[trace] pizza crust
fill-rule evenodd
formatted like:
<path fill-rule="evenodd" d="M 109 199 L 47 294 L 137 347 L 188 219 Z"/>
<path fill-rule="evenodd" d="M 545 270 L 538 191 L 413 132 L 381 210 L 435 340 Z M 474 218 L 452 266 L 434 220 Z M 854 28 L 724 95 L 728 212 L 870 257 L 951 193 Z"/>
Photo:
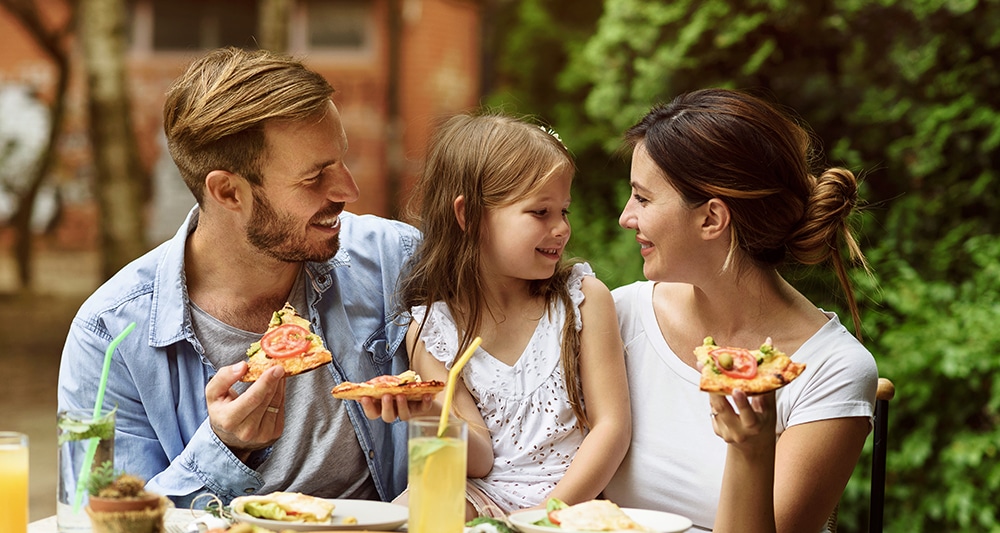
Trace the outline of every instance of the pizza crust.
<path fill-rule="evenodd" d="M 731 395 L 734 389 L 738 389 L 749 395 L 761 394 L 779 389 L 797 378 L 805 370 L 806 364 L 793 362 L 790 357 L 771 346 L 769 338 L 760 349 L 749 352 L 758 359 L 757 372 L 753 378 L 747 379 L 727 376 L 717 369 L 714 360 L 710 354 L 712 350 L 719 348 L 711 337 L 707 337 L 702 346 L 697 347 L 694 351 L 701 369 L 700 389 L 703 391 Z"/>
<path fill-rule="evenodd" d="M 324 346 L 321 338 L 312 332 L 309 321 L 297 314 L 295 309 L 287 302 L 282 309 L 274 313 L 265 334 L 285 324 L 294 324 L 300 326 L 310 333 L 310 346 L 303 354 L 285 358 L 270 358 L 260 346 L 260 341 L 253 342 L 247 350 L 248 364 L 248 372 L 241 378 L 241 382 L 254 382 L 266 371 L 275 366 L 283 366 L 286 376 L 301 374 L 332 362 L 332 355 Z"/>

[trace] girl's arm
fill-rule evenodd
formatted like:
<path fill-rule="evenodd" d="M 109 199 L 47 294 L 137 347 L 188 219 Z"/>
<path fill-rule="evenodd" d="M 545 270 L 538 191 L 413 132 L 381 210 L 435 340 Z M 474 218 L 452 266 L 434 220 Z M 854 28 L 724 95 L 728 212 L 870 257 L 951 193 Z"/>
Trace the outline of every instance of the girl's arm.
<path fill-rule="evenodd" d="M 744 403 L 749 407 L 745 395 L 733 395 L 741 414 L 736 416 L 722 395 L 712 395 L 713 409 L 721 413 L 716 419 L 716 430 L 730 443 L 714 531 L 721 533 L 732 531 L 774 531 L 781 532 L 820 531 L 839 500 L 861 453 L 869 428 L 869 420 L 863 417 L 838 418 L 797 425 L 787 429 L 774 445 L 772 436 L 765 433 L 752 434 L 758 427 L 774 427 L 774 398 L 772 393 L 754 399 L 753 417 L 743 417 Z M 758 490 L 764 487 L 773 487 L 772 491 Z"/>
<path fill-rule="evenodd" d="M 480 412 L 471 394 L 460 377 L 455 388 L 452 404 L 452 412 L 468 423 L 468 442 L 467 477 L 479 478 L 488 474 L 492 468 L 494 459 L 491 437 Z M 412 368 L 424 380 L 436 380 L 447 382 L 448 374 L 445 365 L 427 352 L 423 341 L 418 340 L 416 334 L 419 324 L 412 320 L 407 333 L 406 345 L 408 349 Z M 428 415 L 441 415 L 446 391 L 442 391 L 435 398 Z"/>
<path fill-rule="evenodd" d="M 581 331 L 581 350 L 579 366 L 587 417 L 590 423 L 590 429 L 565 475 L 558 483 L 549 496 L 574 504 L 593 499 L 603 491 L 623 459 L 631 440 L 631 416 L 623 349 L 613 299 L 607 287 L 594 276 L 583 277 L 582 289 L 585 299 L 580 308 L 583 327 Z"/>

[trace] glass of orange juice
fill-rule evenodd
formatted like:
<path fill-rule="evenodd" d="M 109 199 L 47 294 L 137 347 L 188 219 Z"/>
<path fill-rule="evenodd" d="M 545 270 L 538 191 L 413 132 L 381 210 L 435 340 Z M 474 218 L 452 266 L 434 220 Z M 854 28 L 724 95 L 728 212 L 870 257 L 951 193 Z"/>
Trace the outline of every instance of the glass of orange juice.
<path fill-rule="evenodd" d="M 410 533 L 462 533 L 465 521 L 465 490 L 467 474 L 467 423 L 454 417 L 449 418 L 443 435 L 438 436 L 440 417 L 414 417 L 408 423 L 408 455 L 409 518 L 407 528 Z"/>
<path fill-rule="evenodd" d="M 14 533 L 26 533 L 28 521 L 29 464 L 28 457 L 28 437 L 24 434 L 15 432 L 1 431 L 0 436 L 0 531 Z"/>

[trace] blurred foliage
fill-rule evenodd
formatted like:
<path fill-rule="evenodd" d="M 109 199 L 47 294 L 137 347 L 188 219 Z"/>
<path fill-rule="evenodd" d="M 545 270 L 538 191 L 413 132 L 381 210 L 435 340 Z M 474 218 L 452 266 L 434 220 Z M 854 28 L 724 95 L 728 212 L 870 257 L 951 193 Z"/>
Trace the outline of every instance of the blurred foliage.
<path fill-rule="evenodd" d="M 577 158 L 578 176 L 574 185 L 572 253 L 587 258 L 610 288 L 642 278 L 641 260 L 631 233 L 617 228 L 617 215 L 627 196 L 628 161 L 619 156 L 621 133 L 655 104 L 692 89 L 714 86 L 748 89 L 792 108 L 811 127 L 825 152 L 816 154 L 823 164 L 848 167 L 864 178 L 862 194 L 867 206 L 857 225 L 875 275 L 855 275 L 866 344 L 877 358 L 881 374 L 894 380 L 898 393 L 891 407 L 885 530 L 893 533 L 1000 531 L 1000 450 L 1000 128 L 1000 0 L 678 0 L 667 3 L 633 0 L 522 0 L 500 3 L 506 39 L 498 44 L 500 73 L 490 103 L 512 112 L 536 115 L 554 126 Z M 871 448 L 867 448 L 845 493 L 840 507 L 841 532 L 865 530 Z M 788 271 L 789 279 L 820 306 L 847 315 L 833 279 L 819 268 Z"/>

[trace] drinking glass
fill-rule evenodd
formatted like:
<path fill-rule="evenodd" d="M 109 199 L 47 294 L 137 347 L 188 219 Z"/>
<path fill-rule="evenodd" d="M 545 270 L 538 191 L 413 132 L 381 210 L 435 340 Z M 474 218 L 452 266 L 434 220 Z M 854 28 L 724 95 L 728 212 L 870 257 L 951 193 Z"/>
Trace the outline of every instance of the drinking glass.
<path fill-rule="evenodd" d="M 438 438 L 440 417 L 414 417 L 408 423 L 408 462 L 409 509 L 408 532 L 413 533 L 462 533 L 465 520 L 465 490 L 467 474 L 467 423 L 456 418 L 449 418 L 444 434 Z"/>
<path fill-rule="evenodd" d="M 115 409 L 103 409 L 95 421 L 93 409 L 75 409 L 60 411 L 57 416 L 58 460 L 57 504 L 57 528 L 60 533 L 91 532 L 91 522 L 84 508 L 88 501 L 87 487 L 81 487 L 78 502 L 77 485 L 92 438 L 97 440 L 96 452 L 93 457 L 90 467 L 91 472 L 106 462 L 113 462 L 114 446 Z"/>
<path fill-rule="evenodd" d="M 3 431 L 0 434 L 0 531 L 14 533 L 26 533 L 28 521 L 29 482 L 28 437 L 24 434 L 15 432 Z"/>

